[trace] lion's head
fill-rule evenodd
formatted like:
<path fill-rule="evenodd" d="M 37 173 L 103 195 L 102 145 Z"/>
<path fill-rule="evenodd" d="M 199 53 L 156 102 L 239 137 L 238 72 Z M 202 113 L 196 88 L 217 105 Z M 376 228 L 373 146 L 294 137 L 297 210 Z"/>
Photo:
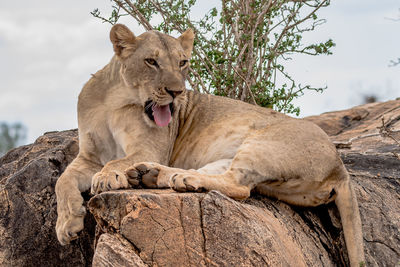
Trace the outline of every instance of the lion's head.
<path fill-rule="evenodd" d="M 171 120 L 175 107 L 183 102 L 185 98 L 185 82 L 189 67 L 189 61 L 193 46 L 194 32 L 190 29 L 184 32 L 179 38 L 175 38 L 157 31 L 152 31 L 146 32 L 137 37 L 124 25 L 120 24 L 115 24 L 111 30 L 110 37 L 117 58 L 121 63 L 121 68 L 120 73 L 125 84 L 129 88 L 137 104 L 143 106 L 143 111 L 150 120 L 160 127 L 167 126 Z"/>

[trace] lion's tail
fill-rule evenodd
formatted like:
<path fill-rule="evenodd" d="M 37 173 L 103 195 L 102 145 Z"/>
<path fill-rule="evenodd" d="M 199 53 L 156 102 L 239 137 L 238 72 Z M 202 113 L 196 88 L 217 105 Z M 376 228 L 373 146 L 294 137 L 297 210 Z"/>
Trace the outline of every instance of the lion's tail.
<path fill-rule="evenodd" d="M 364 251 L 362 229 L 361 221 L 360 216 L 357 199 L 353 188 L 351 184 L 350 179 L 348 172 L 344 169 L 343 174 L 347 176 L 334 188 L 337 194 L 335 201 L 339 211 L 343 228 L 345 240 L 351 267 L 365 266 Z"/>

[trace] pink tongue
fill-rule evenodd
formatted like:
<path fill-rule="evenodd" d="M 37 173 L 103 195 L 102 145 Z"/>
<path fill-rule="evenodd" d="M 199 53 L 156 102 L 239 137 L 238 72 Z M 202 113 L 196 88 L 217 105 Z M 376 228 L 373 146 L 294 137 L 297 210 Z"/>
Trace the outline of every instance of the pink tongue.
<path fill-rule="evenodd" d="M 155 104 L 152 108 L 154 118 L 155 122 L 158 126 L 163 127 L 167 126 L 171 120 L 171 114 L 170 110 L 169 105 L 160 106 L 156 105 Z"/>

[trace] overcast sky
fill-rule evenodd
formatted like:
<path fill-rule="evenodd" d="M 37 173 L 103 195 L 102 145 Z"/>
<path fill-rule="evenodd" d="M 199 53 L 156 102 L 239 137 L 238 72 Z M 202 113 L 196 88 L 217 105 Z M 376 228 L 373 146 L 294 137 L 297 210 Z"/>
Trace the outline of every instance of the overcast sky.
<path fill-rule="evenodd" d="M 21 122 L 28 127 L 28 144 L 47 131 L 62 130 L 77 128 L 76 109 L 77 97 L 84 83 L 90 78 L 90 74 L 94 73 L 108 63 L 113 53 L 108 34 L 111 26 L 100 22 L 89 14 L 95 7 L 107 13 L 110 9 L 110 0 L 61 1 L 47 0 L 21 0 L 19 1 L 3 1 L 0 5 L 0 121 L 13 122 Z M 362 103 L 363 95 L 375 94 L 382 101 L 400 97 L 400 66 L 388 67 L 390 60 L 400 57 L 400 21 L 394 21 L 387 18 L 399 18 L 400 0 L 395 0 L 332 0 L 331 6 L 320 11 L 320 18 L 327 18 L 327 23 L 314 32 L 308 33 L 305 40 L 325 41 L 331 37 L 337 45 L 333 50 L 333 55 L 316 57 L 304 56 L 297 56 L 286 66 L 301 84 L 310 84 L 316 86 L 328 86 L 328 90 L 321 94 L 310 92 L 295 102 L 301 107 L 301 117 L 335 110 L 348 108 Z M 121 22 L 126 23 L 137 35 L 143 31 L 129 18 L 124 18 Z"/>

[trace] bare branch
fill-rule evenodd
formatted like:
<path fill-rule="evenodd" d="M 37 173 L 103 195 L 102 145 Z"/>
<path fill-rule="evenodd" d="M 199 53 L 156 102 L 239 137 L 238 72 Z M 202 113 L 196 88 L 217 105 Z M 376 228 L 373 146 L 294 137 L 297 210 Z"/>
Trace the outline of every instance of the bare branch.
<path fill-rule="evenodd" d="M 398 131 L 393 131 L 393 130 L 389 128 L 390 122 L 389 123 L 385 123 L 384 117 L 382 117 L 382 126 L 378 127 L 380 135 L 383 137 L 386 137 L 391 138 L 400 148 L 400 141 L 398 140 L 394 137 L 394 133 Z"/>
<path fill-rule="evenodd" d="M 153 27 L 151 26 L 149 22 L 141 13 L 136 7 L 136 6 L 129 1 L 130 0 L 125 0 L 124 2 L 129 5 L 133 12 L 129 11 L 123 4 L 121 1 L 117 0 L 113 0 L 114 2 L 126 12 L 136 19 L 136 20 L 144 26 L 146 30 L 153 30 Z"/>

